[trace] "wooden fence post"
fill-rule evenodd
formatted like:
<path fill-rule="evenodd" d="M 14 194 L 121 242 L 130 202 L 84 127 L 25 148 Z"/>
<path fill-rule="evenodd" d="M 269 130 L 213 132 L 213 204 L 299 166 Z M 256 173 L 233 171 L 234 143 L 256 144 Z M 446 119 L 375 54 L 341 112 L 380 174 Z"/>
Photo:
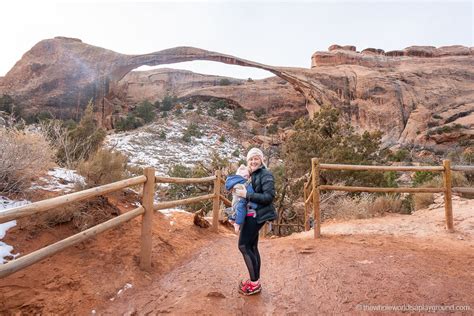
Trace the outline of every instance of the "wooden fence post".
<path fill-rule="evenodd" d="M 313 203 L 314 233 L 314 238 L 318 238 L 322 235 L 320 230 L 321 228 L 320 203 L 320 199 L 319 180 L 320 169 L 319 164 L 319 158 L 312 158 L 311 163 L 312 161 L 312 175 Z"/>
<path fill-rule="evenodd" d="M 142 217 L 141 245 L 140 264 L 140 268 L 147 271 L 151 271 L 151 262 L 152 240 L 153 214 L 154 191 L 155 183 L 155 169 L 151 167 L 144 168 L 144 174 L 147 179 L 143 186 L 142 206 L 144 207 L 145 211 Z"/>
<path fill-rule="evenodd" d="M 307 188 L 308 182 L 305 182 L 304 185 L 303 189 L 304 191 L 304 230 L 307 231 L 311 228 L 309 228 L 309 223 L 308 204 L 306 201 L 308 197 Z"/>
<path fill-rule="evenodd" d="M 213 209 L 213 231 L 218 232 L 218 226 L 220 201 L 221 181 L 221 170 L 216 170 L 215 173 L 216 178 L 214 181 L 214 188 Z"/>
<path fill-rule="evenodd" d="M 444 172 L 443 171 L 444 185 L 444 191 L 445 189 L 444 196 L 445 208 L 446 226 L 449 232 L 453 232 L 454 230 L 453 220 L 452 205 L 452 186 L 451 167 L 450 160 L 443 160 Z"/>

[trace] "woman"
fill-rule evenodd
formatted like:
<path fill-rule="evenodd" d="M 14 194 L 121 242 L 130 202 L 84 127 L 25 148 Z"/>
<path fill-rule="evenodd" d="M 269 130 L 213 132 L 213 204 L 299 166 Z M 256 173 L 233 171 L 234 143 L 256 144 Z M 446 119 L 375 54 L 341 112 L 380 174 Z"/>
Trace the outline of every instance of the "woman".
<path fill-rule="evenodd" d="M 252 148 L 247 155 L 247 165 L 251 174 L 252 187 L 255 193 L 247 192 L 246 188 L 237 189 L 235 194 L 257 204 L 256 209 L 248 209 L 239 238 L 239 248 L 243 255 L 244 260 L 249 272 L 250 279 L 239 284 L 239 292 L 245 295 L 252 295 L 260 292 L 262 288 L 260 281 L 260 270 L 261 262 L 258 247 L 259 230 L 264 225 L 266 221 L 272 221 L 277 217 L 273 202 L 275 195 L 274 178 L 272 174 L 266 167 L 264 163 L 264 156 L 261 150 L 257 148 Z"/>

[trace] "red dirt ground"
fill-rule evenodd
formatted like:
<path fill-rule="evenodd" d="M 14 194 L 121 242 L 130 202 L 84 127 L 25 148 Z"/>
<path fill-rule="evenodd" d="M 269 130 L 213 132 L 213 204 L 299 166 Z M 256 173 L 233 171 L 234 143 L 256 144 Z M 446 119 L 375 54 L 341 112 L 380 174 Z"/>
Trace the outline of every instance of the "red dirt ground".
<path fill-rule="evenodd" d="M 354 228 L 361 224 L 356 221 L 350 226 L 350 234 L 343 236 L 335 225 L 348 225 L 342 222 L 323 227 L 324 238 L 313 240 L 310 232 L 277 239 L 263 239 L 261 243 L 263 292 L 259 295 L 245 298 L 239 295 L 236 288 L 238 280 L 245 277 L 245 266 L 236 245 L 237 237 L 222 228 L 218 234 L 193 226 L 191 215 L 176 212 L 171 218 L 158 213 L 155 217 L 153 247 L 153 271 L 149 273 L 140 271 L 137 264 L 139 251 L 140 223 L 137 219 L 16 273 L 0 281 L 0 314 L 12 314 L 20 312 L 28 314 L 130 314 L 203 314 L 208 315 L 241 314 L 247 315 L 282 314 L 351 313 L 358 310 L 358 305 L 446 305 L 469 306 L 474 311 L 474 243 L 471 235 L 463 233 L 449 234 L 437 232 L 422 236 L 409 234 L 393 236 L 381 235 L 381 231 L 356 233 Z M 25 232 L 15 228 L 8 232 L 6 242 L 15 246 L 16 251 L 26 253 L 72 234 L 72 229 L 67 225 L 39 233 L 34 239 L 25 238 Z M 393 229 L 400 220 L 399 216 L 386 216 L 382 220 Z M 418 223 L 416 215 L 409 222 Z"/>

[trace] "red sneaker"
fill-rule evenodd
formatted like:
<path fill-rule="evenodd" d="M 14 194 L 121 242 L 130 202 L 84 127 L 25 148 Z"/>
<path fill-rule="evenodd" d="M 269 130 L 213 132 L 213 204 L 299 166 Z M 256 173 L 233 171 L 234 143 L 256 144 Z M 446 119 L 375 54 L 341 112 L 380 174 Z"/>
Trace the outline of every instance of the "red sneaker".
<path fill-rule="evenodd" d="M 250 282 L 248 282 L 239 288 L 239 292 L 244 295 L 253 295 L 258 293 L 261 292 L 262 287 L 260 282 L 258 282 L 255 284 L 253 284 L 253 282 L 248 281 Z"/>
<path fill-rule="evenodd" d="M 238 287 L 239 289 L 246 285 L 246 284 L 250 282 L 250 279 L 246 279 L 248 280 L 243 281 L 245 280 L 240 280 Z"/>

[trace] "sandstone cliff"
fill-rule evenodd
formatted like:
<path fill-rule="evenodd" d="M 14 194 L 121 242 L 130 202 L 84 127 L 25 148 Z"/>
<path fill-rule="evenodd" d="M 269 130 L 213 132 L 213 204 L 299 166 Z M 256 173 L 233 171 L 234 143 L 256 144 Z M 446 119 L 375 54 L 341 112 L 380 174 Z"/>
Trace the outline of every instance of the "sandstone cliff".
<path fill-rule="evenodd" d="M 111 127 L 115 101 L 136 102 L 142 96 L 159 98 L 164 92 L 172 90 L 181 97 L 196 96 L 211 96 L 224 97 L 247 109 L 263 106 L 282 115 L 287 111 L 296 113 L 306 109 L 311 115 L 325 104 L 340 108 L 355 127 L 364 130 L 381 129 L 384 133 L 384 141 L 388 144 L 403 143 L 444 148 L 459 140 L 468 142 L 474 138 L 474 57 L 470 48 L 458 46 L 437 49 L 429 47 L 410 47 L 404 50 L 386 53 L 379 49 L 367 49 L 359 53 L 354 46 L 332 46 L 330 52 L 317 52 L 312 57 L 312 68 L 278 67 L 266 65 L 232 56 L 190 47 L 179 47 L 142 55 L 124 55 L 83 43 L 78 39 L 56 38 L 40 42 L 27 52 L 5 77 L 0 79 L 0 93 L 7 93 L 26 106 L 39 109 L 48 108 L 64 116 L 78 115 L 89 99 L 93 98 L 98 106 L 98 114 L 105 125 Z M 134 69 L 142 65 L 152 66 L 192 60 L 207 60 L 263 69 L 280 77 L 247 83 L 236 80 L 229 86 L 217 86 L 206 83 L 216 81 L 212 76 L 205 79 L 196 74 L 168 71 L 128 74 Z"/>
<path fill-rule="evenodd" d="M 261 108 L 275 116 L 283 116 L 288 115 L 300 117 L 306 113 L 304 96 L 298 92 L 286 81 L 277 77 L 273 77 L 261 80 L 246 80 L 199 74 L 188 71 L 162 68 L 148 71 L 132 71 L 125 76 L 112 91 L 115 95 L 123 94 L 129 104 L 135 104 L 145 100 L 153 101 L 162 99 L 167 95 L 174 95 L 181 99 L 194 98 L 221 98 L 249 110 L 253 110 Z M 222 79 L 228 79 L 229 85 L 220 84 Z"/>

